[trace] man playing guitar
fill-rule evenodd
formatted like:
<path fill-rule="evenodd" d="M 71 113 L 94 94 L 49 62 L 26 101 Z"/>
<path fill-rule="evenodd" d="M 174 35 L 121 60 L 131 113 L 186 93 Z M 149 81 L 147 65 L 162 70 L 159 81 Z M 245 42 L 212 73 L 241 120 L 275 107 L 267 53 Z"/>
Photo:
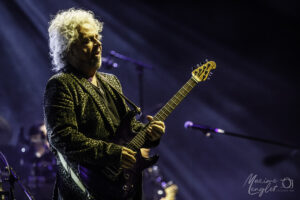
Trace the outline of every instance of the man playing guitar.
<path fill-rule="evenodd" d="M 131 110 L 126 102 L 130 101 L 122 94 L 122 90 L 119 80 L 111 74 L 97 72 L 101 65 L 102 45 L 100 41 L 103 23 L 97 20 L 91 11 L 71 8 L 60 12 L 51 20 L 49 28 L 49 36 L 50 54 L 52 58 L 53 70 L 57 73 L 49 79 L 46 87 L 44 99 L 44 113 L 48 136 L 51 147 L 58 159 L 58 173 L 55 193 L 56 199 L 120 199 L 114 194 L 103 194 L 112 188 L 111 183 L 88 186 L 79 179 L 84 179 L 84 169 L 92 169 L 98 171 L 108 166 L 117 169 L 130 169 L 135 165 L 138 152 L 124 146 L 120 143 L 116 143 L 116 138 L 121 136 L 118 131 L 125 117 Z M 134 118 L 126 122 L 131 130 L 132 136 L 144 128 L 147 136 L 143 141 L 142 147 L 153 147 L 158 145 L 160 138 L 165 132 L 165 123 L 148 116 L 150 123 L 146 126 Z M 134 191 L 126 193 L 125 199 L 141 199 L 141 178 L 134 182 Z M 127 190 L 127 184 L 122 189 Z M 138 108 L 131 102 L 131 106 Z M 119 178 L 113 180 L 118 183 Z M 103 179 L 108 179 L 105 175 Z"/>

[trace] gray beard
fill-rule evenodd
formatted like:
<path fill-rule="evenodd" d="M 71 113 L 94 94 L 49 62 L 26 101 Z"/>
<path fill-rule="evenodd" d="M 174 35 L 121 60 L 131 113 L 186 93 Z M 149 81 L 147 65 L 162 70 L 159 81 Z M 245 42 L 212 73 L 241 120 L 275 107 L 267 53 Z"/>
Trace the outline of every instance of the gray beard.
<path fill-rule="evenodd" d="M 90 64 L 90 66 L 93 68 L 97 68 L 98 70 L 101 66 L 101 60 L 102 62 L 101 58 L 102 57 L 98 58 L 100 59 L 96 58 L 91 59 Z"/>

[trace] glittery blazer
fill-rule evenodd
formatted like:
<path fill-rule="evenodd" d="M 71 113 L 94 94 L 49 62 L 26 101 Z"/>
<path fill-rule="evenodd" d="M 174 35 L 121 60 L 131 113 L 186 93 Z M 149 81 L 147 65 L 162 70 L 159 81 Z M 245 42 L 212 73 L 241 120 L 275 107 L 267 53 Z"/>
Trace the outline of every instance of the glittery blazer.
<path fill-rule="evenodd" d="M 58 150 L 74 168 L 75 172 L 77 164 L 96 166 L 103 166 L 109 163 L 120 167 L 121 151 L 122 146 L 109 142 L 110 138 L 114 136 L 116 128 L 101 97 L 90 82 L 76 71 L 69 70 L 57 74 L 50 78 L 46 87 L 44 99 L 44 115 L 49 141 L 54 152 Z M 121 120 L 130 109 L 124 99 L 116 92 L 111 87 L 111 86 L 121 93 L 123 92 L 119 81 L 114 75 L 105 73 L 97 73 L 97 77 L 101 80 L 106 87 L 116 103 L 117 110 Z M 131 123 L 132 132 L 138 132 L 144 125 L 137 120 L 133 119 Z M 64 176 L 68 176 L 60 165 L 59 172 Z"/>

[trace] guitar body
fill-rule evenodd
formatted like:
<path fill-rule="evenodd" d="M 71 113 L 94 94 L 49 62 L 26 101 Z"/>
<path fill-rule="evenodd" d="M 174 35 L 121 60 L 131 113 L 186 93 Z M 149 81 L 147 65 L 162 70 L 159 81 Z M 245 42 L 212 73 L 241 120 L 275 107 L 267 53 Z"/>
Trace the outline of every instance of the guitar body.
<path fill-rule="evenodd" d="M 124 200 L 133 195 L 137 192 L 138 188 L 141 183 L 142 173 L 143 170 L 155 164 L 158 159 L 157 155 L 146 159 L 142 157 L 140 151 L 137 151 L 136 158 L 136 162 L 133 168 L 129 169 L 117 169 L 112 166 L 109 170 L 103 168 L 93 169 L 93 167 L 88 167 L 89 169 L 83 166 L 79 166 L 80 177 L 82 181 L 85 185 L 93 197 L 97 198 L 114 200 L 112 199 L 120 200 Z M 133 117 L 135 117 L 135 112 L 130 111 L 127 115 L 122 121 L 114 137 L 110 142 L 121 145 L 122 146 L 126 146 L 129 141 L 131 141 L 135 134 L 131 132 L 130 124 Z M 110 170 L 114 171 L 117 175 L 110 174 Z"/>

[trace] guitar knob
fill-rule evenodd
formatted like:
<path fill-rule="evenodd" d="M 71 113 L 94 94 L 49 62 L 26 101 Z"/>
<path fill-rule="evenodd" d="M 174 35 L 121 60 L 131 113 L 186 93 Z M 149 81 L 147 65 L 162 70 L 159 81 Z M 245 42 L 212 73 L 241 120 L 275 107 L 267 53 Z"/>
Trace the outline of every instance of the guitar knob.
<path fill-rule="evenodd" d="M 125 172 L 124 177 L 127 181 L 128 180 L 130 176 L 127 172 L 126 174 Z"/>
<path fill-rule="evenodd" d="M 125 185 L 121 188 L 125 191 L 126 191 L 130 188 L 126 185 Z"/>

